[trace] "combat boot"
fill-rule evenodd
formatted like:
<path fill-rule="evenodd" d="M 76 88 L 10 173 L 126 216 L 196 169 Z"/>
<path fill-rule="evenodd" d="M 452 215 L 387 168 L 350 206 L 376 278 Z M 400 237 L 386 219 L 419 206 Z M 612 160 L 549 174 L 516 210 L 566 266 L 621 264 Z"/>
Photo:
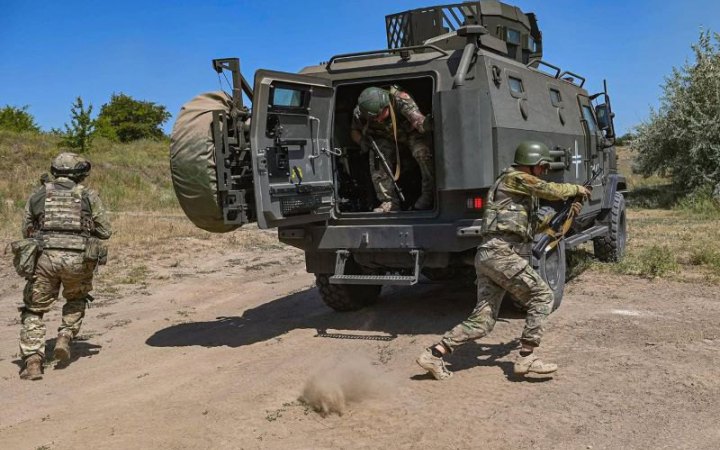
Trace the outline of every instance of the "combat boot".
<path fill-rule="evenodd" d="M 426 348 L 423 352 L 417 359 L 416 361 L 418 365 L 429 372 L 436 380 L 444 380 L 452 377 L 453 373 L 448 370 L 443 359 L 439 357 L 434 356 L 430 348 Z"/>
<path fill-rule="evenodd" d="M 59 333 L 56 342 L 53 355 L 55 360 L 61 361 L 65 361 L 69 360 L 71 355 L 70 350 L 70 343 L 72 339 L 72 335 L 65 333 Z"/>
<path fill-rule="evenodd" d="M 558 368 L 557 364 L 549 363 L 545 363 L 542 361 L 535 355 L 531 353 L 529 356 L 519 356 L 514 364 L 514 374 L 519 375 L 524 375 L 529 373 L 542 374 L 549 374 L 555 372 Z"/>
<path fill-rule="evenodd" d="M 24 360 L 25 366 L 20 375 L 21 379 L 32 380 L 37 380 L 42 379 L 42 363 L 43 359 L 41 355 L 37 354 L 33 354 Z"/>
<path fill-rule="evenodd" d="M 398 203 L 393 201 L 388 201 L 381 203 L 378 207 L 374 208 L 373 212 L 380 213 L 385 213 L 389 212 L 400 211 L 400 207 Z"/>

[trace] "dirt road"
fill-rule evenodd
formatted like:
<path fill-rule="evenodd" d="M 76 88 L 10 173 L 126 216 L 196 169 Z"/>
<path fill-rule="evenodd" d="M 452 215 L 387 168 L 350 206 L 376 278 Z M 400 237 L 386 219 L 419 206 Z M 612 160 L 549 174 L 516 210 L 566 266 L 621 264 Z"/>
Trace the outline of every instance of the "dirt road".
<path fill-rule="evenodd" d="M 560 364 L 561 370 L 553 379 L 524 381 L 511 377 L 511 353 L 523 321 L 511 312 L 504 313 L 491 337 L 460 349 L 449 359 L 456 376 L 443 383 L 428 378 L 413 361 L 422 348 L 467 315 L 475 302 L 472 289 L 453 289 L 426 281 L 415 288 L 386 289 L 378 305 L 359 313 L 337 314 L 322 305 L 299 252 L 277 248 L 216 256 L 207 245 L 178 259 L 159 260 L 151 267 L 155 276 L 139 284 L 126 283 L 120 288 L 98 285 L 97 300 L 87 315 L 81 338 L 73 344 L 73 358 L 69 366 L 46 366 L 44 380 L 31 382 L 18 380 L 17 336 L 19 328 L 16 309 L 22 286 L 4 260 L 0 269 L 0 449 L 152 448 L 157 449 L 198 448 L 566 448 L 570 449 L 667 448 L 720 448 L 720 296 L 717 287 L 645 280 L 587 272 L 570 282 L 562 308 L 552 316 L 541 355 Z M 385 386 L 381 396 L 350 405 L 343 416 L 322 417 L 296 401 L 304 385 L 320 366 L 345 365 L 354 360 L 370 361 L 369 377 L 376 377 Z M 46 316 L 51 339 L 60 320 L 58 307 Z"/>

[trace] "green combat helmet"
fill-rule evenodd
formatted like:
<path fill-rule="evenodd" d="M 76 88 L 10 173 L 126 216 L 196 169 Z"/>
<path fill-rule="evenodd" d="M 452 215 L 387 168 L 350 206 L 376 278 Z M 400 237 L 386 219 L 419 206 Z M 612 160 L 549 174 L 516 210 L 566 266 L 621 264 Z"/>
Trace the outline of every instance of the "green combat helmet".
<path fill-rule="evenodd" d="M 67 152 L 63 152 L 53 159 L 50 170 L 53 176 L 58 177 L 67 177 L 73 179 L 82 179 L 87 176 L 91 168 L 91 163 L 84 158 L 74 153 Z"/>
<path fill-rule="evenodd" d="M 540 164 L 552 162 L 552 159 L 549 148 L 543 143 L 535 141 L 523 141 L 516 149 L 514 159 L 514 165 L 533 166 Z"/>
<path fill-rule="evenodd" d="M 362 91 L 358 99 L 358 106 L 361 112 L 365 115 L 371 117 L 377 116 L 383 109 L 389 105 L 390 99 L 388 91 L 377 87 L 369 87 Z"/>

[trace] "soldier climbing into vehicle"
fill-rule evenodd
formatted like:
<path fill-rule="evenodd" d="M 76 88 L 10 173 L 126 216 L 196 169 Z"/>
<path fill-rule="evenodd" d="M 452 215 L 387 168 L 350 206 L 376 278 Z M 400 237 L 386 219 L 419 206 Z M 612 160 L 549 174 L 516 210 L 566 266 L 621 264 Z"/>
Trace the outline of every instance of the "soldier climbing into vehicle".
<path fill-rule="evenodd" d="M 401 201 L 396 184 L 401 175 L 400 148 L 406 148 L 410 150 L 419 167 L 421 176 L 421 193 L 414 203 L 414 210 L 432 210 L 435 192 L 435 175 L 430 132 L 432 128 L 431 117 L 423 114 L 410 94 L 396 86 L 391 86 L 387 89 L 370 87 L 362 91 L 353 113 L 351 136 L 354 142 L 370 155 L 370 173 L 377 197 L 380 204 L 373 212 L 388 212 L 401 210 Z M 373 141 L 377 144 L 377 148 L 384 156 L 392 173 L 388 173 L 379 157 L 373 157 L 372 146 Z"/>

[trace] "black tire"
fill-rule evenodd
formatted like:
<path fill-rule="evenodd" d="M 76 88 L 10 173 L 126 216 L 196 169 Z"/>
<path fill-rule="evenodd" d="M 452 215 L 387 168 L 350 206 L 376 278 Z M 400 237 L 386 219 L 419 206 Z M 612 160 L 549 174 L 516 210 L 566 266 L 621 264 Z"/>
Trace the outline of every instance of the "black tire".
<path fill-rule="evenodd" d="M 541 277 L 548 285 L 553 293 L 554 299 L 552 311 L 557 310 L 562 302 L 566 280 L 566 267 L 565 244 L 564 240 L 560 240 L 557 246 L 542 256 L 540 260 L 535 261 L 535 269 Z"/>
<path fill-rule="evenodd" d="M 470 285 L 475 283 L 476 277 L 474 266 L 461 266 L 463 267 L 451 266 L 453 267 L 437 268 L 433 268 L 427 267 L 422 269 L 421 273 L 431 281 L 439 282 L 442 281 L 454 281 L 462 285 Z"/>
<path fill-rule="evenodd" d="M 624 257 L 627 239 L 627 229 L 625 200 L 623 195 L 619 193 L 615 193 L 613 200 L 612 206 L 606 218 L 609 228 L 608 235 L 593 239 L 594 253 L 596 258 L 604 262 L 619 262 Z"/>
<path fill-rule="evenodd" d="M 333 275 L 325 274 L 316 274 L 316 285 L 325 304 L 334 310 L 340 312 L 356 311 L 372 304 L 376 302 L 382 287 L 381 285 L 358 285 L 330 284 L 329 278 Z"/>

